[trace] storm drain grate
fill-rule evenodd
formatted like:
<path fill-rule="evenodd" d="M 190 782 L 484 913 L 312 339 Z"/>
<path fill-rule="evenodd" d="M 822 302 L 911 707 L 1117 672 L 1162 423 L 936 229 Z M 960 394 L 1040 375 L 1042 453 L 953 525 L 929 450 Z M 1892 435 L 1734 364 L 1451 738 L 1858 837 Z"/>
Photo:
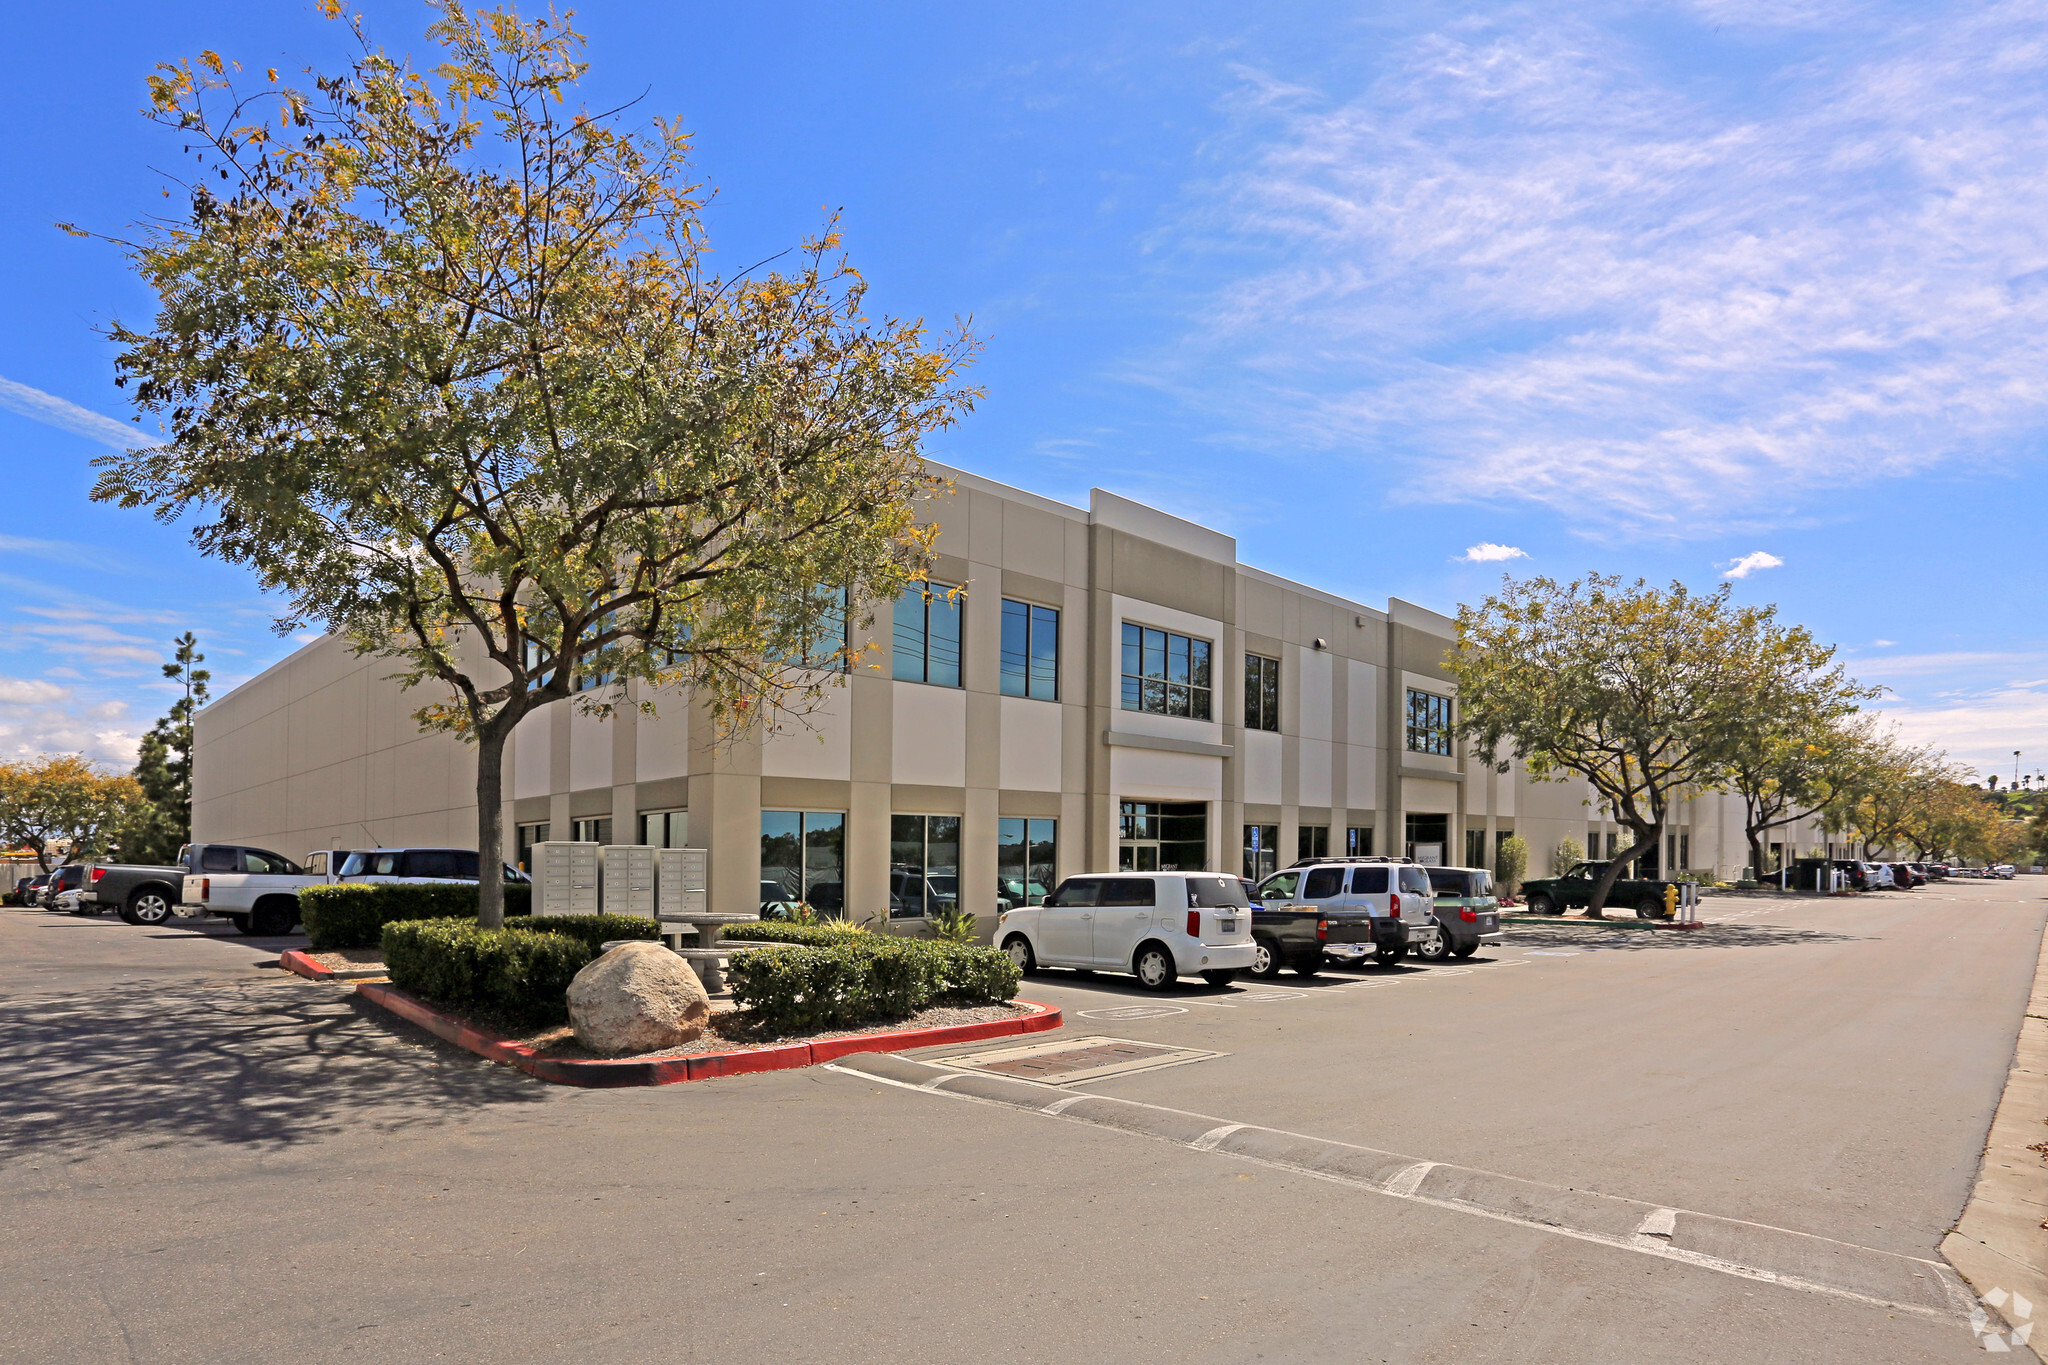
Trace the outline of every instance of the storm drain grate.
<path fill-rule="evenodd" d="M 1053 1085 L 1063 1085 L 1213 1058 L 1224 1054 L 1181 1047 L 1105 1037 L 1090 1037 L 946 1056 L 943 1063 Z"/>

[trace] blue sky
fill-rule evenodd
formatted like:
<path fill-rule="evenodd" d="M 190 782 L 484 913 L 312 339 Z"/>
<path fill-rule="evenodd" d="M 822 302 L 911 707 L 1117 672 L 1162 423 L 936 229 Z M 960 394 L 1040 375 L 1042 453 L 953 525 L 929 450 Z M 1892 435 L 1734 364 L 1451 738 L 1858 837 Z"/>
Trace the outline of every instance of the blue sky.
<path fill-rule="evenodd" d="M 2048 651 L 2036 554 L 2048 407 L 2048 12 L 2042 4 L 1808 3 L 1798 0 L 1576 5 L 1227 4 L 782 6 L 605 0 L 579 15 L 592 41 L 589 101 L 681 115 L 718 197 L 708 216 L 720 255 L 735 268 L 795 242 L 836 208 L 877 312 L 975 321 L 988 401 L 932 448 L 938 458 L 1074 503 L 1097 484 L 1234 533 L 1245 561 L 1374 603 L 1398 595 L 1449 612 L 1512 573 L 1620 572 L 1707 589 L 1738 568 L 1737 597 L 1771 603 L 1836 643 L 1906 731 L 1988 771 L 2048 767 Z M 151 64 L 212 47 L 253 67 L 340 66 L 348 34 L 294 0 L 154 6 L 83 2 L 16 14 L 0 64 L 8 196 L 0 208 L 0 442 L 14 509 L 0 541 L 0 753 L 66 748 L 117 761 L 170 698 L 153 665 L 178 630 L 197 630 L 224 685 L 288 653 L 245 573 L 199 558 L 176 527 L 86 501 L 90 467 L 128 419 L 99 328 L 151 309 L 115 249 L 57 233 L 58 219 L 113 231 L 154 210 L 180 149 L 136 114 Z M 368 4 L 372 36 L 395 51 L 420 49 L 424 6 Z"/>

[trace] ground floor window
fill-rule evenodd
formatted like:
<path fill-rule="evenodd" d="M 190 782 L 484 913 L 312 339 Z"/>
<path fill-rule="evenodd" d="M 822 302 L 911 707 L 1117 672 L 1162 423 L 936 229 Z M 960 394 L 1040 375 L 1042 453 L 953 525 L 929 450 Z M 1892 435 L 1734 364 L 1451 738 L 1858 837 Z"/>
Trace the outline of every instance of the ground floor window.
<path fill-rule="evenodd" d="M 612 819 L 607 817 L 572 820 L 573 840 L 577 842 L 594 842 L 608 846 L 612 841 Z"/>
<path fill-rule="evenodd" d="M 1127 801 L 1120 803 L 1119 869 L 1131 871 L 1201 871 L 1207 868 L 1207 804 L 1199 802 L 1149 802 Z"/>
<path fill-rule="evenodd" d="M 665 848 L 679 848 L 687 846 L 688 814 L 686 810 L 640 812 L 640 843 Z"/>
<path fill-rule="evenodd" d="M 961 817 L 954 815 L 895 815 L 891 816 L 891 855 L 889 911 L 891 918 L 917 918 L 959 906 L 958 871 Z"/>
<path fill-rule="evenodd" d="M 1257 882 L 1277 870 L 1277 848 L 1280 827 L 1276 824 L 1248 824 L 1244 827 L 1243 854 L 1243 876 Z"/>
<path fill-rule="evenodd" d="M 529 872 L 533 871 L 531 851 L 534 845 L 549 840 L 549 824 L 542 822 L 518 825 L 516 829 L 516 851 L 515 864 L 520 870 Z"/>
<path fill-rule="evenodd" d="M 1041 905 L 1055 884 L 1057 821 L 1050 819 L 1002 818 L 998 822 L 998 900 L 1012 907 Z"/>
<path fill-rule="evenodd" d="M 1366 857 L 1373 855 L 1374 831 L 1373 827 L 1349 827 L 1346 832 L 1346 857 Z"/>
<path fill-rule="evenodd" d="M 1502 848 L 1506 841 L 1514 837 L 1513 828 L 1505 827 L 1498 827 L 1495 832 L 1494 841 L 1495 856 L 1492 866 L 1498 876 L 1503 866 L 1502 855 Z"/>
<path fill-rule="evenodd" d="M 1297 832 L 1297 859 L 1320 859 L 1329 857 L 1329 830 L 1327 826 L 1313 825 L 1300 825 Z"/>
<path fill-rule="evenodd" d="M 1483 868 L 1487 865 L 1485 859 L 1486 836 L 1484 829 L 1467 829 L 1465 837 L 1465 855 L 1464 866 L 1472 868 Z"/>
<path fill-rule="evenodd" d="M 844 914 L 844 813 L 837 812 L 762 811 L 761 818 L 761 845 L 760 900 L 762 905 L 802 903 L 827 916 L 838 917 Z"/>
<path fill-rule="evenodd" d="M 1449 839 L 1449 816 L 1440 814 L 1412 814 L 1405 815 L 1406 856 L 1417 863 L 1428 866 L 1444 866 Z"/>

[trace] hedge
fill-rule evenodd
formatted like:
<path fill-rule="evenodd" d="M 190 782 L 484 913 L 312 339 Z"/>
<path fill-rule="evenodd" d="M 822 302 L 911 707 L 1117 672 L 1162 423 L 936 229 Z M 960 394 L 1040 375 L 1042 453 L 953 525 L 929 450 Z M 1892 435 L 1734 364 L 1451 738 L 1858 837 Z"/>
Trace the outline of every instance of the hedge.
<path fill-rule="evenodd" d="M 393 985 L 437 1005 L 478 1013 L 508 1025 L 550 1026 L 568 1022 L 566 990 L 578 972 L 600 953 L 578 933 L 537 932 L 522 926 L 487 930 L 464 918 L 389 921 L 382 929 L 383 952 Z"/>
<path fill-rule="evenodd" d="M 818 943 L 815 926 L 772 925 L 781 932 L 801 931 L 810 942 L 791 942 L 778 934 L 747 933 L 747 938 L 788 944 L 735 955 L 727 972 L 735 1002 L 747 1008 L 760 1026 L 786 1032 L 811 1031 L 909 1015 L 937 1001 L 973 1005 L 1004 1002 L 1015 995 L 1022 976 L 1007 955 L 995 949 L 883 935 L 826 931 L 831 941 Z"/>
<path fill-rule="evenodd" d="M 450 918 L 474 919 L 478 912 L 478 890 L 475 884 L 443 883 L 342 883 L 306 887 L 299 894 L 300 917 L 315 951 L 378 945 L 383 925 L 394 922 Z M 510 883 L 504 887 L 506 917 L 528 915 L 531 902 L 531 886 Z"/>
<path fill-rule="evenodd" d="M 597 914 L 589 915 L 525 916 L 517 927 L 526 930 L 571 936 L 583 942 L 595 956 L 601 953 L 605 942 L 623 940 L 641 940 L 658 941 L 661 935 L 660 925 L 653 919 L 644 917 Z"/>
<path fill-rule="evenodd" d="M 741 923 L 726 926 L 721 936 L 725 940 L 779 942 L 815 947 L 832 947 L 854 938 L 880 936 L 844 921 L 827 921 L 813 926 L 788 922 L 763 920 L 757 923 Z"/>

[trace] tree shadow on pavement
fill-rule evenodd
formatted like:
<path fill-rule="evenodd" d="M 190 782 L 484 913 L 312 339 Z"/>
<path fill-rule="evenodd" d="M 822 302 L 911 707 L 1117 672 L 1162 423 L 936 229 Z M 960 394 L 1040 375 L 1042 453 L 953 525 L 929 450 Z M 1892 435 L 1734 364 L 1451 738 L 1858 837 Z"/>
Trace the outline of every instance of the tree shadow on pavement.
<path fill-rule="evenodd" d="M 0 1158 L 71 1151 L 83 1156 L 109 1144 L 161 1146 L 213 1143 L 236 1147 L 278 1147 L 350 1130 L 389 1131 L 448 1122 L 479 1104 L 545 1103 L 552 1087 L 448 1045 L 335 987 L 286 976 L 280 979 L 0 1000 Z"/>
<path fill-rule="evenodd" d="M 1606 931 L 1596 926 L 1549 927 L 1520 924 L 1512 926 L 1510 937 L 1515 948 L 1527 949 L 1534 945 L 1544 950 L 1605 951 L 1658 951 L 1715 948 L 1745 948 L 1803 946 L 1872 941 L 1872 936 L 1852 934 L 1840 931 L 1751 922 L 1710 923 L 1698 930 L 1684 931 L 1668 928 L 1618 928 Z"/>

